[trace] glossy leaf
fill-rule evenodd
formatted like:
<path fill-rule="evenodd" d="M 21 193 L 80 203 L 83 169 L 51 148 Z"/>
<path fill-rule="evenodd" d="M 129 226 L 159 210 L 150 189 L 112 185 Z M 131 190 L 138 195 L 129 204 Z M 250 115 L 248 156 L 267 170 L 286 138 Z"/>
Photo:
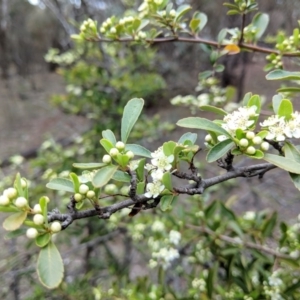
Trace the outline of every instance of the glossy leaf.
<path fill-rule="evenodd" d="M 23 211 L 22 212 L 18 212 L 11 215 L 4 220 L 3 224 L 3 228 L 8 231 L 13 231 L 19 228 L 23 224 L 27 217 L 27 212 Z"/>
<path fill-rule="evenodd" d="M 107 129 L 109 130 L 106 130 L 102 131 L 102 137 L 105 139 L 110 141 L 111 143 L 111 144 L 115 145 L 117 141 L 116 142 L 116 138 L 114 134 L 111 130 Z"/>
<path fill-rule="evenodd" d="M 42 211 L 42 215 L 44 216 L 45 223 L 47 226 L 48 222 L 48 206 L 47 208 L 48 203 L 46 197 L 44 197 L 44 196 L 40 198 L 39 201 L 40 206 Z"/>
<path fill-rule="evenodd" d="M 285 87 L 277 89 L 277 92 L 292 92 L 292 93 L 296 92 L 300 92 L 300 88 L 298 87 Z"/>
<path fill-rule="evenodd" d="M 145 168 L 144 168 L 146 161 L 146 159 L 144 158 L 139 161 L 137 169 L 136 168 L 137 177 L 139 181 L 143 181 L 144 179 L 144 174 Z"/>
<path fill-rule="evenodd" d="M 235 145 L 233 141 L 231 139 L 227 139 L 217 144 L 210 149 L 207 155 L 206 160 L 210 163 L 215 161 L 222 157 Z"/>
<path fill-rule="evenodd" d="M 263 159 L 264 157 L 264 152 L 260 151 L 262 150 L 257 149 L 255 153 L 252 155 L 245 153 L 246 155 L 252 158 L 257 159 Z"/>
<path fill-rule="evenodd" d="M 245 94 L 243 99 L 242 102 L 245 107 L 247 105 L 249 101 L 252 96 L 252 94 L 253 93 L 249 92 Z"/>
<path fill-rule="evenodd" d="M 179 7 L 176 12 L 176 15 L 174 21 L 176 22 L 180 20 L 184 14 L 186 14 L 190 9 L 191 11 L 191 6 L 189 5 L 184 4 L 184 5 L 179 6 Z"/>
<path fill-rule="evenodd" d="M 172 180 L 171 181 L 171 176 L 170 172 L 167 172 L 163 174 L 162 183 L 164 184 L 165 188 L 169 190 L 170 191 L 174 190 L 173 189 Z"/>
<path fill-rule="evenodd" d="M 73 165 L 72 166 L 76 168 L 88 170 L 86 169 L 97 169 L 107 165 L 108 164 L 102 163 L 73 163 Z"/>
<path fill-rule="evenodd" d="M 166 211 L 171 209 L 172 207 L 172 205 L 171 205 L 175 196 L 173 195 L 164 195 L 160 200 L 160 208 L 162 211 Z"/>
<path fill-rule="evenodd" d="M 273 109 L 275 114 L 278 114 L 279 107 L 282 99 L 283 99 L 283 96 L 281 95 L 274 95 L 272 99 L 272 103 Z"/>
<path fill-rule="evenodd" d="M 43 247 L 44 247 L 50 242 L 51 238 L 51 234 L 48 232 L 45 233 L 40 235 L 36 237 L 35 242 L 37 246 L 42 248 Z"/>
<path fill-rule="evenodd" d="M 223 116 L 227 115 L 227 112 L 220 108 L 208 105 L 203 105 L 199 107 L 200 109 L 201 110 L 215 113 Z"/>
<path fill-rule="evenodd" d="M 47 188 L 60 191 L 64 191 L 73 193 L 75 192 L 74 188 L 73 183 L 71 180 L 64 178 L 54 178 L 48 183 L 46 185 Z"/>
<path fill-rule="evenodd" d="M 98 188 L 102 187 L 108 183 L 109 181 L 113 176 L 117 170 L 118 168 L 118 166 L 112 165 L 104 167 L 103 168 L 97 171 L 92 180 L 92 184 L 96 187 Z"/>
<path fill-rule="evenodd" d="M 265 13 L 257 13 L 254 17 L 252 21 L 252 23 L 257 29 L 257 30 L 255 34 L 255 39 L 257 40 L 261 38 L 265 31 L 269 23 L 269 15 Z"/>
<path fill-rule="evenodd" d="M 210 131 L 223 135 L 230 136 L 228 132 L 224 129 L 218 125 L 211 121 L 203 118 L 195 117 L 190 117 L 179 120 L 177 123 L 178 126 L 182 127 L 200 129 Z"/>
<path fill-rule="evenodd" d="M 150 151 L 144 147 L 136 144 L 126 144 L 125 150 L 126 149 L 128 151 L 132 151 L 135 155 L 145 157 L 152 158 L 151 153 L 151 151 Z"/>
<path fill-rule="evenodd" d="M 166 156 L 169 156 L 174 154 L 174 150 L 176 146 L 176 143 L 172 141 L 168 141 L 170 142 L 165 142 L 163 145 L 163 151 Z"/>
<path fill-rule="evenodd" d="M 14 182 L 14 187 L 15 187 L 17 191 L 19 196 L 21 196 L 25 197 L 25 193 L 22 187 L 21 182 L 21 178 L 20 173 L 17 173 L 16 178 Z"/>
<path fill-rule="evenodd" d="M 115 145 L 110 142 L 110 141 L 106 139 L 102 139 L 101 138 L 100 143 L 106 151 L 108 153 L 109 153 L 111 149 L 115 147 Z"/>
<path fill-rule="evenodd" d="M 113 174 L 112 179 L 120 182 L 130 182 L 131 178 L 129 174 L 125 172 L 118 170 Z"/>
<path fill-rule="evenodd" d="M 19 212 L 19 209 L 14 206 L 6 206 L 0 205 L 0 212 Z"/>
<path fill-rule="evenodd" d="M 300 80 L 300 72 L 287 71 L 279 69 L 275 70 L 274 70 L 267 74 L 266 77 L 267 80 Z"/>
<path fill-rule="evenodd" d="M 282 117 L 282 116 L 285 117 L 286 120 L 289 120 L 291 117 L 292 112 L 293 114 L 293 105 L 291 101 L 287 99 L 282 99 L 284 100 L 281 100 L 278 110 L 278 115 Z"/>
<path fill-rule="evenodd" d="M 280 168 L 289 172 L 297 174 L 300 174 L 300 163 L 299 163 L 294 160 L 284 157 L 272 154 L 266 153 L 265 152 L 264 159 L 265 160 L 270 163 L 275 165 Z"/>
<path fill-rule="evenodd" d="M 259 96 L 257 95 L 253 95 L 253 97 L 252 95 L 248 101 L 247 106 L 249 107 L 256 106 L 257 108 L 256 113 L 259 114 L 261 109 L 261 101 Z"/>
<path fill-rule="evenodd" d="M 184 134 L 183 134 L 178 141 L 178 144 L 184 144 L 185 141 L 190 141 L 193 145 L 196 141 L 197 139 L 197 135 L 196 133 L 192 133 L 188 132 Z"/>
<path fill-rule="evenodd" d="M 126 105 L 124 109 L 123 114 L 121 125 L 121 140 L 126 144 L 128 138 L 130 133 L 138 118 L 142 110 L 144 104 L 144 100 L 139 98 L 134 98 L 129 101 Z"/>
<path fill-rule="evenodd" d="M 62 259 L 58 250 L 53 242 L 49 242 L 46 246 L 42 248 L 39 254 L 37 265 L 37 270 L 38 276 L 42 284 L 46 287 L 50 289 L 57 288 L 62 281 L 64 273 L 64 268 Z"/>
<path fill-rule="evenodd" d="M 74 189 L 76 194 L 77 193 L 79 192 L 79 188 L 80 184 L 78 176 L 74 173 L 72 171 L 69 175 L 73 183 Z"/>

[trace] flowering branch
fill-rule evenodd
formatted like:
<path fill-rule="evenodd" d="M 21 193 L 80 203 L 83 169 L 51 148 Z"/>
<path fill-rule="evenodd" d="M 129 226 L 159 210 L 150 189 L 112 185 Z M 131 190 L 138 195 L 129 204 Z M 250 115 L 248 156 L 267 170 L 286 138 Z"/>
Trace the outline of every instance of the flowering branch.
<path fill-rule="evenodd" d="M 74 206 L 73 195 L 71 198 L 70 204 L 68 205 L 69 213 L 62 214 L 56 210 L 48 213 L 48 222 L 52 222 L 56 220 L 62 222 L 62 229 L 66 229 L 75 220 L 97 216 L 101 219 L 108 219 L 111 215 L 124 208 L 127 208 L 140 203 L 143 210 L 156 207 L 159 203 L 162 196 L 148 198 L 146 195 L 135 195 L 136 189 L 131 192 L 134 197 L 105 207 L 101 207 L 101 209 L 92 209 L 81 211 L 77 211 Z M 265 173 L 270 170 L 277 167 L 268 163 L 258 164 L 250 166 L 240 167 L 236 167 L 224 174 L 196 182 L 182 187 L 174 188 L 174 192 L 178 194 L 186 194 L 190 195 L 201 194 L 209 187 L 234 178 L 241 177 L 251 177 L 258 176 Z M 184 173 L 180 173 L 182 178 L 189 179 L 189 175 Z M 130 173 L 133 177 L 135 173 L 130 171 Z"/>

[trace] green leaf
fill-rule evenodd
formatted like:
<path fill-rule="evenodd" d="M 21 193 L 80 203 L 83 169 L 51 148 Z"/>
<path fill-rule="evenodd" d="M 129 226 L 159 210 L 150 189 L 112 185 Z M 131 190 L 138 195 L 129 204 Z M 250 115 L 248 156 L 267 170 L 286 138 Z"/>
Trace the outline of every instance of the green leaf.
<path fill-rule="evenodd" d="M 133 144 L 126 144 L 125 150 L 126 149 L 128 151 L 132 151 L 135 155 L 145 157 L 152 158 L 151 153 L 149 150 L 139 145 Z"/>
<path fill-rule="evenodd" d="M 166 156 L 169 156 L 174 154 L 174 150 L 176 146 L 176 143 L 172 141 L 168 141 L 170 142 L 165 142 L 163 145 L 163 151 Z"/>
<path fill-rule="evenodd" d="M 286 70 L 277 69 L 279 70 L 274 70 L 267 74 L 266 77 L 267 80 L 300 80 L 300 72 L 284 71 Z"/>
<path fill-rule="evenodd" d="M 74 189 L 73 183 L 71 180 L 64 178 L 54 178 L 48 183 L 46 185 L 47 188 L 60 191 L 64 191 L 73 193 L 75 192 Z"/>
<path fill-rule="evenodd" d="M 102 163 L 73 163 L 72 166 L 76 168 L 83 169 L 97 169 L 107 165 L 108 164 Z"/>
<path fill-rule="evenodd" d="M 145 193 L 145 186 L 146 184 L 144 180 L 143 182 L 139 182 L 137 185 L 137 194 L 140 195 Z"/>
<path fill-rule="evenodd" d="M 300 174 L 300 163 L 298 163 L 294 160 L 284 157 L 272 154 L 266 153 L 265 152 L 264 159 L 265 160 L 270 163 L 275 165 L 280 168 L 289 172 L 297 174 Z"/>
<path fill-rule="evenodd" d="M 44 216 L 45 223 L 47 226 L 48 222 L 48 206 L 47 208 L 48 203 L 46 197 L 44 196 L 39 199 L 39 203 L 42 211 L 42 215 Z"/>
<path fill-rule="evenodd" d="M 51 238 L 51 234 L 48 232 L 45 233 L 36 237 L 35 242 L 37 246 L 42 248 L 44 247 L 50 242 Z"/>
<path fill-rule="evenodd" d="M 255 39 L 257 40 L 261 38 L 261 37 L 264 33 L 269 23 L 269 15 L 264 13 L 257 13 L 254 17 L 252 21 L 252 24 L 258 29 L 256 33 L 255 34 Z"/>
<path fill-rule="evenodd" d="M 144 179 L 144 169 L 145 171 L 144 167 L 146 162 L 146 159 L 144 158 L 139 161 L 137 169 L 136 168 L 137 177 L 139 181 L 143 181 Z"/>
<path fill-rule="evenodd" d="M 217 144 L 210 149 L 207 155 L 206 159 L 209 163 L 213 162 L 217 160 L 223 156 L 235 145 L 230 138 L 225 140 Z"/>
<path fill-rule="evenodd" d="M 199 107 L 200 109 L 200 110 L 212 112 L 223 116 L 227 115 L 227 112 L 220 108 L 208 105 L 203 105 Z"/>
<path fill-rule="evenodd" d="M 218 64 L 215 66 L 214 67 L 215 72 L 219 72 L 217 73 L 222 72 L 225 70 L 225 66 L 222 64 Z"/>
<path fill-rule="evenodd" d="M 285 156 L 286 157 L 295 161 L 298 163 L 300 163 L 300 153 L 298 149 L 292 144 L 288 142 L 287 141 L 283 147 L 283 149 Z M 289 173 L 290 176 L 295 186 L 299 191 L 300 189 L 300 176 L 299 174 Z"/>
<path fill-rule="evenodd" d="M 300 92 L 300 88 L 298 87 L 285 87 L 277 89 L 277 92 L 291 92 L 293 93 Z"/>
<path fill-rule="evenodd" d="M 17 191 L 19 196 L 25 197 L 25 193 L 22 187 L 21 182 L 21 178 L 20 173 L 17 173 L 16 178 L 14 182 L 14 187 L 15 187 Z"/>
<path fill-rule="evenodd" d="M 283 99 L 283 96 L 281 95 L 274 95 L 272 99 L 272 103 L 273 109 L 275 114 L 278 114 L 279 107 L 282 99 Z"/>
<path fill-rule="evenodd" d="M 276 212 L 270 217 L 272 218 L 267 219 L 265 223 L 263 225 L 262 231 L 262 235 L 265 237 L 271 237 L 274 229 L 276 225 L 277 218 L 277 214 Z"/>
<path fill-rule="evenodd" d="M 248 107 L 256 106 L 257 108 L 256 113 L 259 114 L 261 109 L 261 101 L 260 96 L 256 95 L 252 95 L 247 104 Z"/>
<path fill-rule="evenodd" d="M 263 130 L 259 132 L 255 135 L 261 137 L 262 139 L 266 138 L 266 137 L 269 133 L 267 130 Z"/>
<path fill-rule="evenodd" d="M 80 184 L 77 174 L 76 174 L 72 172 L 69 175 L 73 183 L 73 186 L 76 193 L 80 192 L 79 191 L 79 188 Z"/>
<path fill-rule="evenodd" d="M 262 150 L 256 149 L 256 152 L 252 155 L 246 153 L 244 154 L 252 158 L 257 159 L 263 159 L 264 157 L 264 152 L 260 151 Z"/>
<path fill-rule="evenodd" d="M 108 153 L 109 153 L 111 149 L 115 147 L 115 144 L 112 144 L 109 140 L 105 139 L 101 139 L 100 142 L 100 143 L 106 151 Z"/>
<path fill-rule="evenodd" d="M 25 211 L 21 211 L 23 212 L 18 212 L 11 215 L 4 220 L 3 224 L 3 228 L 8 231 L 13 231 L 19 228 L 21 228 L 20 227 L 26 219 L 27 217 L 27 212 Z"/>
<path fill-rule="evenodd" d="M 166 172 L 165 174 L 164 172 L 162 179 L 162 183 L 164 184 L 165 188 L 169 190 L 170 191 L 174 190 L 173 189 L 172 180 L 171 181 L 171 176 L 170 172 Z"/>
<path fill-rule="evenodd" d="M 293 105 L 291 101 L 287 99 L 282 99 L 284 100 L 281 100 L 278 110 L 278 114 L 281 118 L 283 116 L 287 120 L 289 120 L 291 117 L 292 112 L 293 114 Z"/>
<path fill-rule="evenodd" d="M 183 134 L 178 141 L 178 144 L 184 144 L 185 141 L 190 141 L 193 145 L 196 142 L 197 138 L 197 134 L 188 132 L 184 134 Z"/>
<path fill-rule="evenodd" d="M 106 130 L 102 131 L 102 137 L 105 139 L 110 141 L 111 143 L 111 144 L 115 145 L 117 141 L 116 142 L 116 138 L 114 134 L 111 130 L 107 129 L 109 130 Z"/>
<path fill-rule="evenodd" d="M 208 20 L 207 15 L 201 12 L 198 12 L 196 16 L 200 19 L 200 30 L 198 31 L 202 31 L 202 30 L 205 26 L 206 25 Z"/>
<path fill-rule="evenodd" d="M 195 117 L 190 117 L 179 120 L 177 123 L 178 126 L 182 127 L 200 129 L 210 131 L 223 135 L 230 137 L 230 134 L 224 129 L 220 126 L 209 120 L 203 118 Z"/>
<path fill-rule="evenodd" d="M 0 205 L 0 212 L 19 212 L 19 209 L 14 206 L 4 206 Z"/>
<path fill-rule="evenodd" d="M 246 137 L 246 132 L 243 130 L 239 128 L 238 128 L 235 133 L 237 139 L 240 140 L 241 140 L 241 139 Z"/>
<path fill-rule="evenodd" d="M 99 188 L 107 184 L 109 181 L 113 176 L 117 170 L 118 168 L 119 167 L 114 165 L 110 165 L 105 167 L 97 171 L 92 180 L 92 182 L 93 186 Z"/>
<path fill-rule="evenodd" d="M 222 28 L 224 29 L 221 29 L 218 35 L 217 40 L 219 45 L 222 43 L 225 38 L 227 34 L 227 28 Z"/>
<path fill-rule="evenodd" d="M 113 174 L 112 179 L 120 182 L 130 182 L 131 178 L 129 174 L 125 172 L 118 170 Z"/>
<path fill-rule="evenodd" d="M 166 211 L 172 209 L 172 203 L 174 199 L 175 196 L 173 195 L 164 195 L 160 200 L 160 208 L 162 211 Z"/>
<path fill-rule="evenodd" d="M 126 144 L 128 138 L 130 133 L 138 118 L 142 110 L 144 104 L 144 100 L 139 98 L 132 98 L 127 104 L 124 109 L 121 126 L 121 140 Z"/>
<path fill-rule="evenodd" d="M 175 22 L 179 21 L 183 15 L 187 13 L 190 9 L 191 11 L 191 6 L 189 5 L 183 5 L 179 6 L 179 7 L 176 12 L 176 17 L 174 19 Z"/>
<path fill-rule="evenodd" d="M 246 93 L 242 101 L 243 105 L 246 106 L 247 105 L 249 101 L 252 96 L 252 94 L 253 93 L 250 92 Z"/>
<path fill-rule="evenodd" d="M 37 271 L 39 279 L 44 286 L 51 289 L 58 287 L 63 280 L 64 270 L 63 262 L 59 252 L 56 247 L 54 243 L 50 241 L 46 246 L 42 248 L 39 254 L 37 265 Z"/>
<path fill-rule="evenodd" d="M 189 26 L 193 33 L 195 33 L 199 31 L 199 27 L 198 29 L 200 23 L 200 19 L 191 19 L 190 24 L 189 22 Z"/>

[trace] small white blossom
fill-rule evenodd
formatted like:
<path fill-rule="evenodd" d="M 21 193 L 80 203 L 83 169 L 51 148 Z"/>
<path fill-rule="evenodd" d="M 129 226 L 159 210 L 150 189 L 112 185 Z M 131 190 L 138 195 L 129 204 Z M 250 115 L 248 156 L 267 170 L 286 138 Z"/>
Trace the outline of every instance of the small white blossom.
<path fill-rule="evenodd" d="M 154 182 L 159 181 L 161 181 L 164 173 L 161 169 L 156 169 L 158 170 L 154 170 L 151 172 L 151 176 Z"/>
<path fill-rule="evenodd" d="M 153 230 L 151 231 L 158 232 L 164 231 L 165 227 L 164 223 L 158 220 L 156 220 L 152 225 L 151 229 Z"/>
<path fill-rule="evenodd" d="M 149 183 L 147 184 L 146 188 L 147 192 L 145 194 L 146 197 L 149 198 L 154 198 L 158 197 L 158 196 L 164 189 L 164 185 L 159 181 L 155 181 L 157 182 Z"/>
<path fill-rule="evenodd" d="M 169 234 L 169 239 L 170 243 L 175 244 L 173 245 L 178 245 L 181 239 L 181 233 L 177 231 L 173 230 L 171 230 Z"/>

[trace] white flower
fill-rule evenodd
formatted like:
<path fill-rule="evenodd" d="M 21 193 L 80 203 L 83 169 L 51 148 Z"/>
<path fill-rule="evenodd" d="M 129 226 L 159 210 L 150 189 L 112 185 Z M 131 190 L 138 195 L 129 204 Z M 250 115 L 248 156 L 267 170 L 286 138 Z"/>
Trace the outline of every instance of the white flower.
<path fill-rule="evenodd" d="M 217 138 L 219 142 L 221 142 L 227 139 L 228 139 L 228 137 L 224 135 L 219 135 Z"/>
<path fill-rule="evenodd" d="M 151 172 L 151 176 L 154 182 L 159 181 L 161 181 L 164 173 L 161 169 L 156 169 L 158 170 L 154 170 Z"/>
<path fill-rule="evenodd" d="M 160 222 L 162 221 L 157 220 L 155 221 L 153 222 L 155 223 L 153 223 L 151 228 L 153 232 L 159 232 L 164 231 L 165 227 L 164 223 Z"/>
<path fill-rule="evenodd" d="M 251 221 L 255 219 L 256 215 L 257 214 L 253 211 L 248 211 L 244 214 L 243 219 L 246 220 Z"/>
<path fill-rule="evenodd" d="M 263 127 L 266 127 L 273 126 L 280 123 L 284 121 L 284 117 L 279 117 L 278 115 L 274 115 L 270 117 L 262 123 L 259 124 Z"/>
<path fill-rule="evenodd" d="M 270 140 L 274 140 L 280 142 L 285 140 L 285 127 L 283 122 L 280 123 L 275 125 L 268 128 L 269 133 L 268 134 L 266 137 L 266 139 Z"/>
<path fill-rule="evenodd" d="M 158 197 L 159 194 L 163 191 L 164 187 L 164 185 L 159 181 L 155 181 L 157 182 L 149 183 L 148 183 L 146 187 L 147 191 L 147 193 L 145 193 L 145 196 L 148 198 L 154 198 Z"/>
<path fill-rule="evenodd" d="M 174 155 L 166 156 L 162 153 L 163 154 L 155 155 L 151 154 L 153 158 L 151 161 L 151 163 L 159 169 L 167 171 L 169 171 L 172 167 L 171 163 L 172 163 L 174 159 Z"/>
<path fill-rule="evenodd" d="M 171 230 L 169 234 L 169 239 L 170 243 L 175 244 L 173 245 L 178 245 L 180 241 L 181 237 L 181 233 L 175 230 Z"/>
<path fill-rule="evenodd" d="M 255 121 L 254 120 L 250 120 L 250 118 L 256 116 L 255 112 L 257 108 L 256 106 L 251 106 L 253 107 L 241 107 L 236 111 L 230 114 L 228 114 L 224 117 L 222 127 L 232 135 L 234 136 L 237 129 L 240 129 L 245 130 L 253 125 Z"/>
<path fill-rule="evenodd" d="M 287 122 L 286 122 L 284 130 L 285 135 L 289 138 L 293 138 L 292 137 L 296 138 L 300 138 L 300 125 L 298 120 L 296 119 L 292 119 Z"/>

